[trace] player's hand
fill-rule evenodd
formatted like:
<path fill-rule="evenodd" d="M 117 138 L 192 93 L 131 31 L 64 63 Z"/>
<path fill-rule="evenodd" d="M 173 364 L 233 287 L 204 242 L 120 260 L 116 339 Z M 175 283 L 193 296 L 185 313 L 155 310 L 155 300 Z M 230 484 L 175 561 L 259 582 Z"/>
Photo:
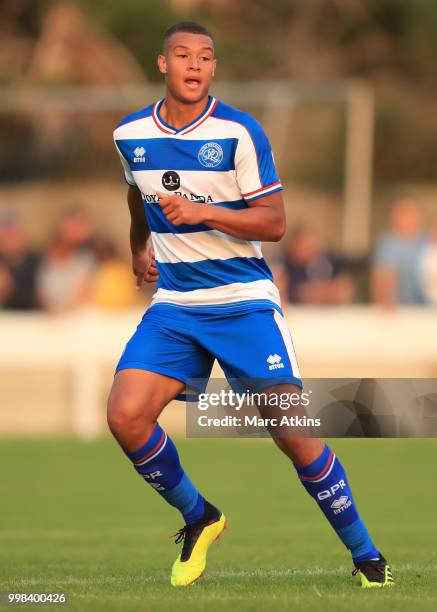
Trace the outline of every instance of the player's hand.
<path fill-rule="evenodd" d="M 159 204 L 165 216 L 173 225 L 178 226 L 182 224 L 194 225 L 204 222 L 204 204 L 198 203 L 194 203 L 178 195 L 170 195 L 157 191 L 157 194 L 159 198 Z"/>
<path fill-rule="evenodd" d="M 148 242 L 145 248 L 132 255 L 132 260 L 133 272 L 136 277 L 136 286 L 137 290 L 141 289 L 143 282 L 153 283 L 157 281 L 159 276 L 154 255 L 153 248 L 150 242 Z"/>

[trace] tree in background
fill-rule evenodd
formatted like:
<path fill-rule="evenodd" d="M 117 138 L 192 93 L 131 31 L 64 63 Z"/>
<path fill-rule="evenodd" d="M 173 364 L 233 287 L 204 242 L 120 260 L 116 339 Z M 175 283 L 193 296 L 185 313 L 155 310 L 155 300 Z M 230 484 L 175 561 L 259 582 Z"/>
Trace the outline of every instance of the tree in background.
<path fill-rule="evenodd" d="M 434 112 L 437 84 L 437 3 L 427 0 L 295 0 L 151 0 L 141 2 L 130 0 L 70 1 L 65 9 L 63 0 L 0 0 L 2 47 L 0 51 L 0 83 L 15 83 L 23 81 L 78 84 L 139 82 L 144 74 L 151 82 L 160 79 L 156 66 L 156 55 L 161 45 L 163 31 L 173 22 L 182 19 L 197 19 L 212 29 L 216 38 L 220 63 L 220 78 L 241 80 L 277 78 L 311 82 L 345 78 L 365 78 L 373 84 L 377 98 L 377 117 L 375 178 L 379 185 L 403 179 L 424 181 L 437 179 L 437 165 L 433 162 L 437 139 L 437 118 Z M 77 15 L 63 24 L 58 15 L 69 11 Z"/>

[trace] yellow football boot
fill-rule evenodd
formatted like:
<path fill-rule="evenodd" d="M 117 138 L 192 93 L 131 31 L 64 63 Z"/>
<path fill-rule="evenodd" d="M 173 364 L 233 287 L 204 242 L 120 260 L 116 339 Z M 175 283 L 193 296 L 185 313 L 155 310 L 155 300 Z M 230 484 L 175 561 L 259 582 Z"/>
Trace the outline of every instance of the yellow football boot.
<path fill-rule="evenodd" d="M 176 533 L 175 543 L 183 542 L 183 547 L 181 553 L 173 564 L 171 576 L 171 582 L 172 586 L 187 586 L 192 584 L 202 577 L 206 566 L 206 558 L 208 550 L 212 543 L 220 538 L 221 534 L 226 527 L 226 520 L 224 515 L 215 507 L 205 501 L 205 516 L 199 521 L 185 526 Z"/>

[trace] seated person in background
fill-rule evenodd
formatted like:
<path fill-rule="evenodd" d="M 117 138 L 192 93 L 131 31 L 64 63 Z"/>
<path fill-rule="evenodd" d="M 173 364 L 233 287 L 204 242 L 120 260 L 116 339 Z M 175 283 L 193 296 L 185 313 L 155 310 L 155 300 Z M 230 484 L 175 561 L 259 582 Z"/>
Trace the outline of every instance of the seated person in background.
<path fill-rule="evenodd" d="M 39 256 L 29 249 L 26 236 L 17 215 L 10 211 L 0 212 L 0 265 L 2 269 L 1 277 L 0 304 L 3 308 L 13 310 L 29 310 L 38 308 L 36 294 L 36 279 L 39 262 Z"/>
<path fill-rule="evenodd" d="M 93 258 L 95 255 L 95 247 L 96 239 L 94 226 L 86 210 L 78 204 L 74 204 L 65 208 L 61 213 L 58 223 L 58 233 L 63 235 L 71 248 L 77 252 L 87 254 Z"/>
<path fill-rule="evenodd" d="M 425 304 L 425 298 L 421 284 L 419 267 L 422 256 L 429 239 L 424 230 L 421 213 L 415 201 L 408 197 L 402 197 L 393 202 L 390 213 L 390 229 L 381 235 L 376 243 L 373 255 L 373 265 L 371 277 L 371 292 L 374 303 L 391 308 L 397 304 Z"/>
<path fill-rule="evenodd" d="M 293 230 L 287 241 L 284 262 L 277 279 L 282 297 L 288 302 L 300 304 L 339 304 L 352 302 L 355 294 L 355 282 L 347 270 L 346 260 L 327 251 L 316 234 L 310 228 L 300 227 Z"/>
<path fill-rule="evenodd" d="M 88 246 L 89 238 L 88 226 L 83 222 L 82 213 L 74 211 L 67 211 L 61 217 L 52 240 L 46 251 L 38 274 L 37 285 L 39 301 L 44 309 L 51 313 L 62 313 L 74 310 L 88 303 L 91 297 L 93 276 L 96 262 L 93 252 Z"/>
<path fill-rule="evenodd" d="M 0 263 L 0 309 L 5 308 L 5 304 L 8 299 L 13 287 L 13 283 L 12 278 L 8 269 L 1 261 Z"/>
<path fill-rule="evenodd" d="M 98 264 L 94 278 L 93 297 L 93 301 L 96 306 L 109 309 L 128 308 L 134 305 L 137 301 L 138 294 L 135 290 L 135 284 L 130 265 L 121 259 L 117 251 L 116 245 L 108 238 L 98 238 L 95 243 L 95 250 L 98 260 Z"/>
<path fill-rule="evenodd" d="M 425 299 L 428 304 L 437 304 L 437 223 L 434 223 L 431 230 L 429 243 L 424 248 L 419 265 L 419 278 L 423 294 Z"/>

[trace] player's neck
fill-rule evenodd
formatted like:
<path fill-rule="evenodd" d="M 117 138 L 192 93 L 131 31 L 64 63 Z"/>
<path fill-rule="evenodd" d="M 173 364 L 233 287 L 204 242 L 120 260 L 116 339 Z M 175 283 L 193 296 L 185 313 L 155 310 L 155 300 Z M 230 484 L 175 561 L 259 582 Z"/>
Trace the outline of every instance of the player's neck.
<path fill-rule="evenodd" d="M 193 121 L 200 116 L 207 106 L 209 97 L 207 95 L 199 101 L 194 103 L 184 103 L 177 100 L 168 92 L 166 98 L 160 109 L 160 114 L 163 120 L 174 129 L 179 130 Z"/>

